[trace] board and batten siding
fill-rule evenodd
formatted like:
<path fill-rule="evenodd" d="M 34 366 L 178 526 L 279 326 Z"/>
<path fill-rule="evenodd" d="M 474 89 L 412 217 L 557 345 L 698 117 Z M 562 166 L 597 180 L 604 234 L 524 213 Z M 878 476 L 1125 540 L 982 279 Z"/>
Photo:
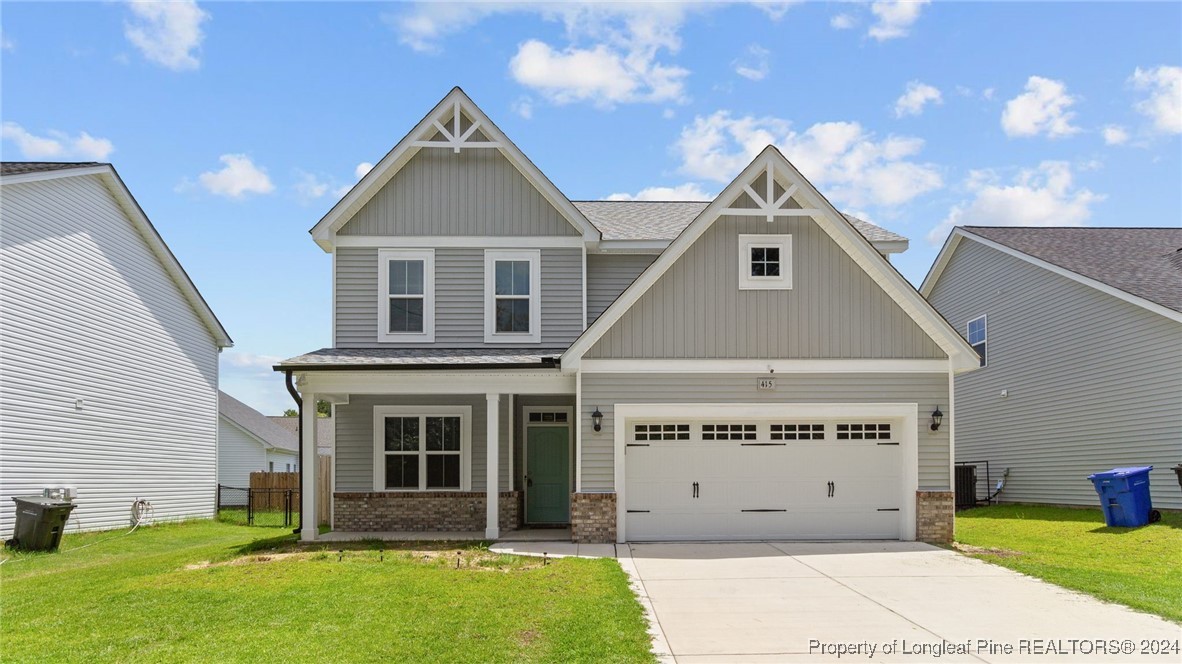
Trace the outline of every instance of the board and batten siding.
<path fill-rule="evenodd" d="M 946 354 L 813 220 L 806 218 L 779 219 L 769 223 L 762 218 L 726 216 L 720 217 L 590 349 L 586 358 L 945 358 Z M 790 234 L 792 238 L 792 290 L 740 290 L 738 234 Z"/>
<path fill-rule="evenodd" d="M 587 324 L 592 324 L 603 312 L 658 256 L 652 254 L 588 254 L 587 259 Z"/>
<path fill-rule="evenodd" d="M 374 406 L 470 406 L 472 414 L 470 425 L 471 437 L 471 491 L 484 491 L 487 484 L 486 472 L 487 404 L 485 395 L 355 395 L 351 396 L 348 404 L 338 404 L 335 408 L 335 452 L 334 456 L 335 490 L 339 492 L 373 492 L 374 471 Z M 500 402 L 499 422 L 501 445 L 498 467 L 500 491 L 509 491 L 510 418 L 509 394 L 502 394 Z"/>
<path fill-rule="evenodd" d="M 224 417 L 219 417 L 218 460 L 218 484 L 226 486 L 240 488 L 249 488 L 249 477 L 251 472 L 265 471 L 267 467 L 267 454 L 262 444 L 250 434 Z"/>
<path fill-rule="evenodd" d="M 946 373 L 793 374 L 776 375 L 776 390 L 757 390 L 757 376 L 746 374 L 670 374 L 646 373 L 611 374 L 590 373 L 582 375 L 582 410 L 579 421 L 582 431 L 582 490 L 586 492 L 614 492 L 614 436 L 616 404 L 671 403 L 761 404 L 768 403 L 917 403 L 919 415 L 918 476 L 920 489 L 947 490 L 950 484 L 950 468 L 948 426 L 932 433 L 924 425 L 924 416 L 940 406 L 951 419 L 948 401 L 948 377 Z M 594 432 L 590 415 L 597 407 L 603 415 L 602 431 Z M 856 405 L 851 405 L 851 412 L 856 414 Z"/>
<path fill-rule="evenodd" d="M 439 347 L 462 348 L 487 347 L 504 348 L 512 344 L 485 344 L 484 250 L 480 248 L 436 248 L 435 253 L 435 343 L 386 343 L 378 341 L 378 248 L 338 247 L 336 251 L 335 341 L 335 346 L 342 348 L 373 347 Z M 582 252 L 576 248 L 543 248 L 541 252 L 541 293 L 542 343 L 531 346 L 542 348 L 565 348 L 583 331 Z M 390 238 L 391 246 L 397 246 L 397 238 Z"/>
<path fill-rule="evenodd" d="M 384 236 L 578 236 L 582 234 L 496 149 L 470 149 L 455 153 L 449 149 L 422 149 L 413 157 L 338 231 L 338 235 Z"/>
<path fill-rule="evenodd" d="M 959 416 L 956 431 L 957 461 L 989 461 L 995 479 L 1007 467 L 1011 471 L 1001 501 L 1096 506 L 1098 498 L 1086 475 L 1116 467 L 1154 465 L 1150 486 L 1155 506 L 1182 509 L 1182 492 L 1171 468 L 1182 461 L 1182 324 L 964 237 L 928 298 L 962 335 L 969 320 L 987 315 L 988 366 L 956 378 L 955 391 Z"/>
<path fill-rule="evenodd" d="M 0 231 L 0 445 L 0 535 L 9 536 L 15 515 L 10 496 L 38 494 L 47 486 L 76 486 L 76 506 L 67 530 L 129 527 L 133 500 L 140 498 L 152 502 L 156 521 L 214 516 L 216 499 L 218 415 L 218 351 L 215 338 L 96 175 L 3 185 Z"/>

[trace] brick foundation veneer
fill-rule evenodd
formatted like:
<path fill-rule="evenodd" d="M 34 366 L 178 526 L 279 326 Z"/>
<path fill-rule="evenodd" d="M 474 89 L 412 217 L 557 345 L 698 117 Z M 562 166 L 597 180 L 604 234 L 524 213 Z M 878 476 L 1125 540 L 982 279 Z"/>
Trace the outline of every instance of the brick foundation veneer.
<path fill-rule="evenodd" d="M 935 544 L 948 544 L 952 542 L 954 533 L 954 493 L 950 491 L 916 491 L 916 539 L 920 541 Z"/>
<path fill-rule="evenodd" d="M 616 543 L 616 493 L 573 493 L 571 497 L 571 513 L 572 541 L 578 543 Z"/>
<path fill-rule="evenodd" d="M 427 531 L 484 531 L 486 523 L 485 492 L 358 492 L 358 493 L 334 493 L 334 530 L 363 532 L 404 531 L 422 532 Z M 519 528 L 520 491 L 499 493 L 499 527 L 503 531 Z"/>

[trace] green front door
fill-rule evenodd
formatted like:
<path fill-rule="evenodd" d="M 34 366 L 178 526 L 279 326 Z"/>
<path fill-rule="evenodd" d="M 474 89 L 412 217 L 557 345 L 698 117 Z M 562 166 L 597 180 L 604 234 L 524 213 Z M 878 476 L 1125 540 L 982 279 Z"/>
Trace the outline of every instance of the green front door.
<path fill-rule="evenodd" d="M 560 524 L 569 523 L 570 488 L 569 431 L 567 426 L 535 426 L 527 426 L 526 455 L 526 522 L 536 524 Z"/>

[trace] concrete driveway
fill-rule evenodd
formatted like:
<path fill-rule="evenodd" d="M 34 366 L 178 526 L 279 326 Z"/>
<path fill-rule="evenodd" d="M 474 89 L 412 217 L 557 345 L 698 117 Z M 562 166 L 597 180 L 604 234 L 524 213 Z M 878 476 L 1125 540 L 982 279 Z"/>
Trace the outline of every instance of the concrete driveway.
<path fill-rule="evenodd" d="M 916 661 L 925 662 L 1039 662 L 1182 661 L 1176 650 L 1182 626 L 1120 606 L 1107 603 L 949 551 L 918 543 L 892 542 L 817 543 L 683 543 L 618 545 L 618 555 L 655 615 L 655 643 L 663 660 L 685 663 L 712 662 Z M 1140 654 L 1143 648 L 1160 652 L 1157 656 Z M 1123 654 L 1131 642 L 1134 654 Z"/>

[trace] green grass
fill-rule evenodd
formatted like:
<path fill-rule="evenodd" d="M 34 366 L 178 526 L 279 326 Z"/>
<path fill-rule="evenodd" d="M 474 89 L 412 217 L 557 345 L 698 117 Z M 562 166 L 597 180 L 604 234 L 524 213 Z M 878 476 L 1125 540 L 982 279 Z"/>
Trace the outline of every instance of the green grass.
<path fill-rule="evenodd" d="M 956 539 L 961 549 L 978 558 L 1113 602 L 1182 622 L 1182 513 L 1163 512 L 1163 521 L 1140 528 L 1107 528 L 1100 509 L 1079 509 L 1023 505 L 1005 505 L 968 510 L 957 514 Z M 966 549 L 963 544 L 988 551 Z"/>
<path fill-rule="evenodd" d="M 245 527 L 213 520 L 151 527 L 123 537 L 100 533 L 67 536 L 57 554 L 18 554 L 0 566 L 0 651 L 5 662 L 86 661 L 446 661 L 453 662 L 582 661 L 652 662 L 642 610 L 629 588 L 627 577 L 614 560 L 561 559 L 543 565 L 540 559 L 495 555 L 479 544 L 429 543 L 353 543 L 341 555 L 336 548 L 303 547 L 293 542 L 289 529 Z"/>

